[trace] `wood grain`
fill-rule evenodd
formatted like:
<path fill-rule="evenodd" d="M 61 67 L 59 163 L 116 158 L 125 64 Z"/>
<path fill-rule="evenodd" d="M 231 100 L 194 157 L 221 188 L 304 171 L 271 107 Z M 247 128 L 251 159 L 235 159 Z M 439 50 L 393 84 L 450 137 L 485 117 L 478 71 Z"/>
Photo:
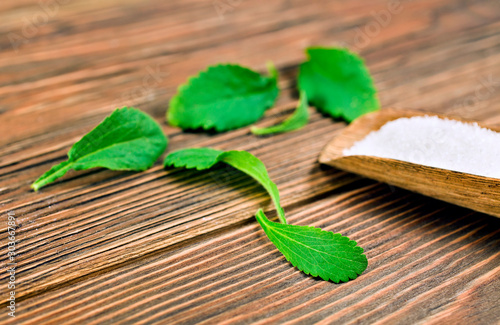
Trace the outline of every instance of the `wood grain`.
<path fill-rule="evenodd" d="M 392 324 L 491 324 L 499 322 L 500 239 L 498 219 L 318 164 L 319 151 L 347 125 L 327 118 L 311 109 L 311 122 L 302 130 L 270 137 L 254 137 L 247 128 L 221 134 L 185 133 L 164 123 L 165 111 L 179 84 L 209 64 L 235 61 L 264 73 L 266 60 L 273 60 L 280 71 L 281 94 L 276 106 L 257 124 L 264 126 L 275 124 L 292 112 L 296 103 L 295 79 L 305 46 L 343 44 L 362 54 L 378 86 L 382 106 L 429 111 L 479 121 L 493 127 L 500 127 L 500 8 L 495 0 L 429 0 L 401 1 L 402 10 L 382 26 L 376 15 L 389 8 L 386 1 L 227 1 L 234 6 L 220 16 L 211 1 L 115 1 L 59 1 L 56 12 L 49 15 L 36 0 L 2 1 L 0 5 L 0 203 L 2 252 L 0 264 L 6 270 L 7 212 L 15 212 L 17 219 L 16 319 L 7 316 L 7 272 L 0 274 L 0 324 L 230 324 L 323 323 Z M 115 172 L 101 169 L 68 173 L 64 178 L 34 194 L 28 185 L 50 167 L 63 160 L 70 146 L 117 107 L 122 105 L 135 106 L 155 117 L 170 138 L 169 151 L 195 145 L 250 151 L 265 163 L 273 180 L 277 183 L 288 220 L 294 224 L 313 225 L 349 236 L 365 249 L 370 265 L 359 279 L 338 285 L 308 277 L 292 267 L 270 243 L 252 216 L 260 206 L 275 218 L 269 197 L 254 181 L 233 169 L 221 167 L 209 172 L 175 170 L 163 171 L 160 162 L 144 173 Z M 43 12 L 49 18 L 26 35 L 24 22 L 43 18 Z M 14 49 L 9 38 L 13 33 L 27 40 Z M 371 28 L 370 36 L 360 43 L 358 36 Z"/>

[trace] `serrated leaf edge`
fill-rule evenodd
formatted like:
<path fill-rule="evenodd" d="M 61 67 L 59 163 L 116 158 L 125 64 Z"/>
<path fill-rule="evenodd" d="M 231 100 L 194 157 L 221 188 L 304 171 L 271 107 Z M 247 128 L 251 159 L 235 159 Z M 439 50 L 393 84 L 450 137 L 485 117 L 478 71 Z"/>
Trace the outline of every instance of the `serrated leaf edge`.
<path fill-rule="evenodd" d="M 321 276 L 319 273 L 315 273 L 305 269 L 301 264 L 297 262 L 296 258 L 291 257 L 288 256 L 275 245 L 275 246 L 283 255 L 288 262 L 305 274 L 315 277 L 319 277 L 326 281 L 329 280 L 336 283 L 345 282 L 355 279 L 365 271 L 368 264 L 366 255 L 364 254 L 364 249 L 358 245 L 356 241 L 352 240 L 345 236 L 318 228 L 313 226 L 298 226 L 301 227 L 307 227 L 317 231 L 318 234 L 330 236 L 333 240 L 336 236 L 339 240 L 343 240 L 348 245 L 354 248 L 357 247 L 361 250 L 356 253 L 360 256 L 364 256 L 366 263 L 360 261 L 347 259 L 336 256 L 332 257 L 360 264 L 363 268 L 363 270 L 359 272 L 356 270 L 347 270 L 346 274 L 347 280 L 340 277 L 338 281 L 330 275 L 326 277 Z M 281 224 L 270 221 L 260 208 L 256 215 L 257 220 L 263 229 L 270 241 L 274 243 L 269 236 L 268 232 L 266 230 L 276 233 L 276 231 L 273 231 L 274 225 L 281 225 Z M 296 255 L 298 259 L 301 259 L 300 254 L 291 249 L 289 251 Z M 327 275 L 329 272 L 322 268 L 319 263 L 315 265 L 324 270 Z M 301 243 L 287 236 L 291 240 L 296 242 L 302 246 L 305 246 Z M 311 247 L 306 246 L 310 249 L 323 253 Z M 280 241 L 283 247 L 287 247 L 284 243 Z M 280 240 L 278 236 L 274 235 L 277 240 Z M 292 224 L 287 226 L 293 226 Z"/>
<path fill-rule="evenodd" d="M 209 70 L 216 69 L 222 67 L 229 67 L 238 68 L 252 72 L 258 74 L 262 77 L 268 78 L 270 80 L 276 80 L 276 93 L 274 97 L 266 102 L 264 106 L 266 110 L 270 108 L 274 103 L 279 93 L 279 89 L 277 83 L 277 79 L 270 72 L 270 76 L 267 77 L 251 69 L 242 66 L 237 64 L 227 63 L 220 63 L 215 65 L 209 66 L 204 70 L 201 71 L 196 75 L 188 77 L 187 81 L 179 86 L 177 89 L 177 93 L 172 97 L 169 103 L 169 108 L 167 111 L 167 121 L 170 125 L 182 128 L 183 129 L 195 130 L 200 128 L 206 131 L 209 131 L 215 129 L 216 132 L 224 132 L 234 130 L 250 124 L 246 123 L 229 128 L 220 128 L 212 121 L 205 121 L 202 123 L 195 123 L 188 127 L 183 127 L 176 121 L 172 121 L 170 117 L 170 113 L 173 101 L 179 101 L 183 94 L 181 93 L 184 91 L 191 85 L 192 81 L 200 78 L 204 75 L 208 74 Z M 263 92 L 258 92 L 254 95 L 259 95 Z"/>

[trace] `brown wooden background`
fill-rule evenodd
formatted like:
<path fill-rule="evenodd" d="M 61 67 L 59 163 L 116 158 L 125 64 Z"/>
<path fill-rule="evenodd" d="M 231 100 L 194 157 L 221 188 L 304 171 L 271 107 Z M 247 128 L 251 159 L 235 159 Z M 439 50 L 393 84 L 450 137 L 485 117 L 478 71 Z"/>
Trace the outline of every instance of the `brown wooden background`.
<path fill-rule="evenodd" d="M 324 323 L 387 324 L 492 324 L 500 321 L 500 220 L 317 164 L 320 149 L 346 125 L 314 113 L 309 126 L 297 132 L 261 138 L 250 135 L 248 127 L 224 134 L 185 133 L 164 123 L 164 113 L 178 85 L 209 64 L 234 61 L 264 72 L 267 59 L 275 62 L 281 73 L 281 95 L 277 105 L 258 125 L 273 125 L 292 111 L 296 101 L 294 86 L 298 65 L 304 59 L 303 48 L 312 45 L 347 45 L 364 56 L 377 84 L 383 106 L 433 111 L 478 120 L 487 125 L 500 127 L 500 3 L 496 0 L 424 0 L 402 1 L 398 12 L 381 22 L 372 14 L 389 9 L 390 3 L 379 0 L 339 1 L 285 1 L 190 0 L 184 1 L 94 0 L 12 0 L 0 2 L 0 194 L 1 229 L 0 322 L 22 324 L 225 324 Z M 275 218 L 269 197 L 254 181 L 232 169 L 221 167 L 208 173 L 178 170 L 164 172 L 160 162 L 144 173 L 114 172 L 100 169 L 68 173 L 64 178 L 34 194 L 28 186 L 52 165 L 63 160 L 70 146 L 118 106 L 134 105 L 156 117 L 170 138 L 170 150 L 193 146 L 211 146 L 221 149 L 248 150 L 262 159 L 279 188 L 290 223 L 312 225 L 347 235 L 364 247 L 370 262 L 367 271 L 355 281 L 339 284 L 315 280 L 292 267 L 267 239 L 252 215 L 262 206 Z M 17 214 L 17 318 L 7 317 L 6 231 L 8 210 Z M 220 16 L 213 3 L 226 11 Z"/>

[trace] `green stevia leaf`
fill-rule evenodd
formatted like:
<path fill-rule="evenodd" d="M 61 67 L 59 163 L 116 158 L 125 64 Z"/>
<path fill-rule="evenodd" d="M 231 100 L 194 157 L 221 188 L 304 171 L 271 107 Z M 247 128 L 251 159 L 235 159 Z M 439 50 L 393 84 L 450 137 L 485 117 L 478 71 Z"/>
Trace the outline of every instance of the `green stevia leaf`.
<path fill-rule="evenodd" d="M 280 219 L 284 224 L 286 221 L 284 211 L 280 204 L 279 192 L 275 183 L 270 179 L 265 166 L 260 160 L 248 152 L 244 151 L 229 151 L 219 155 L 219 160 L 228 164 L 252 177 L 260 183 L 267 191 L 271 197 L 276 207 Z"/>
<path fill-rule="evenodd" d="M 150 116 L 134 108 L 125 107 L 114 111 L 111 115 L 107 117 L 95 128 L 73 145 L 68 154 L 68 160 L 54 166 L 31 185 L 35 191 L 62 176 L 69 170 L 83 170 L 98 167 L 107 168 L 113 170 L 125 170 L 142 171 L 152 166 L 167 147 L 168 141 L 161 128 Z"/>
<path fill-rule="evenodd" d="M 256 179 L 270 194 L 277 208 L 281 224 L 269 221 L 261 209 L 257 212 L 256 217 L 268 237 L 292 264 L 305 273 L 316 277 L 318 276 L 325 280 L 330 280 L 337 283 L 354 279 L 366 269 L 368 263 L 362 248 L 349 238 L 313 227 L 288 225 L 284 216 L 284 212 L 280 204 L 278 190 L 275 184 L 271 181 L 264 165 L 259 159 L 245 151 L 222 151 L 209 148 L 193 148 L 176 151 L 168 155 L 164 161 L 165 166 L 192 168 L 200 170 L 209 168 L 220 162 L 226 163 Z"/>
<path fill-rule="evenodd" d="M 301 226 L 276 223 L 267 219 L 262 210 L 259 210 L 256 215 L 257 220 L 262 227 L 268 237 L 289 262 L 303 272 L 311 275 L 315 277 L 320 277 L 326 281 L 330 280 L 336 283 L 345 282 L 356 278 L 367 268 L 368 262 L 366 257 L 363 253 L 363 249 L 357 245 L 357 243 L 342 235 L 309 226 Z"/>
<path fill-rule="evenodd" d="M 214 149 L 210 148 L 191 148 L 187 149 L 182 149 L 168 154 L 164 161 L 164 167 L 181 167 L 189 169 L 205 170 L 210 168 L 219 162 L 218 158 L 224 151 Z"/>
<path fill-rule="evenodd" d="M 306 92 L 309 102 L 319 110 L 335 118 L 344 118 L 348 123 L 366 113 L 378 110 L 380 106 L 374 82 L 362 58 L 345 48 L 327 48 L 313 47 L 306 50 L 309 60 L 301 64 L 298 80 L 299 89 Z"/>
<path fill-rule="evenodd" d="M 303 127 L 308 123 L 309 117 L 308 106 L 308 102 L 307 97 L 304 91 L 301 91 L 299 103 L 294 113 L 285 120 L 281 124 L 265 128 L 252 127 L 251 130 L 252 133 L 258 135 L 264 135 L 278 133 L 283 133 L 292 131 L 297 130 Z"/>
<path fill-rule="evenodd" d="M 182 167 L 201 170 L 210 168 L 219 162 L 223 162 L 245 173 L 253 178 L 261 184 L 269 193 L 276 207 L 280 219 L 284 224 L 286 221 L 283 209 L 280 204 L 279 192 L 276 185 L 270 179 L 264 164 L 257 158 L 251 154 L 245 151 L 229 151 L 225 152 L 209 148 L 192 148 L 175 151 L 169 154 L 165 159 L 164 163 L 165 167 Z"/>
<path fill-rule="evenodd" d="M 185 129 L 200 129 L 209 130 L 213 129 L 218 132 L 239 128 L 253 123 L 262 117 L 265 111 L 274 104 L 278 94 L 277 73 L 274 67 L 270 67 L 271 77 L 266 77 L 247 68 L 236 65 L 228 64 L 212 66 L 197 76 L 190 78 L 187 83 L 180 86 L 176 95 L 171 99 L 167 115 L 167 119 L 170 124 Z"/>

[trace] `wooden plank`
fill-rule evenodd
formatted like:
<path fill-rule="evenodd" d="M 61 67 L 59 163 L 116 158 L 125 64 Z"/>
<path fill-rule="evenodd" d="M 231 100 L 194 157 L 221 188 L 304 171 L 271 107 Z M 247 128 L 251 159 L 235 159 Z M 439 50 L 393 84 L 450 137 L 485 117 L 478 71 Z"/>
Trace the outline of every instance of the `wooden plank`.
<path fill-rule="evenodd" d="M 354 315 L 360 308 L 373 313 L 371 319 L 391 316 L 391 311 L 382 304 L 395 308 L 405 307 L 411 299 L 427 293 L 432 296 L 440 293 L 431 291 L 445 279 L 444 283 L 455 290 L 464 288 L 454 281 L 465 281 L 457 276 L 472 271 L 484 274 L 499 265 L 485 257 L 497 257 L 498 231 L 492 235 L 488 228 L 492 219 L 485 216 L 478 220 L 478 215 L 437 202 L 429 205 L 429 200 L 401 190 L 392 193 L 388 187 L 369 182 L 350 193 L 337 195 L 289 211 L 291 223 L 310 224 L 348 235 L 366 248 L 371 263 L 367 272 L 356 281 L 338 285 L 313 279 L 290 267 L 279 252 L 268 242 L 263 233 L 254 222 L 236 226 L 214 238 L 206 238 L 147 259 L 139 263 L 114 270 L 104 276 L 94 277 L 67 288 L 39 296 L 27 302 L 20 308 L 33 311 L 21 316 L 20 320 L 60 323 L 72 319 L 94 323 L 132 322 L 147 317 L 165 322 L 196 323 L 212 314 L 211 324 L 226 320 L 246 322 L 262 320 L 273 322 L 295 319 L 299 315 L 310 318 L 318 313 L 340 315 L 345 306 Z M 486 307 L 494 308 L 492 300 Z M 395 295 L 405 299 L 393 299 Z M 467 283 L 475 278 L 469 276 Z"/>
<path fill-rule="evenodd" d="M 275 323 L 290 322 L 359 323 L 472 322 L 489 324 L 500 320 L 498 287 L 500 270 L 498 220 L 320 165 L 316 161 L 321 149 L 345 124 L 313 113 L 311 123 L 301 131 L 270 137 L 253 137 L 246 128 L 219 135 L 184 133 L 162 122 L 168 100 L 186 77 L 215 62 L 239 62 L 264 72 L 265 60 L 272 59 L 280 69 L 282 94 L 276 107 L 268 112 L 261 125 L 275 124 L 292 111 L 296 101 L 294 87 L 298 64 L 304 59 L 303 48 L 313 44 L 345 44 L 363 54 L 379 88 L 382 105 L 451 114 L 500 127 L 500 84 L 500 9 L 495 1 L 402 1 L 402 12 L 392 15 L 387 26 L 368 39 L 366 46 L 356 41 L 358 33 L 378 22 L 372 14 L 388 9 L 386 1 L 323 2 L 291 1 L 242 2 L 221 19 L 211 2 L 192 0 L 179 3 L 171 1 L 73 1 L 62 6 L 17 52 L 11 49 L 8 33 L 22 34 L 23 17 L 30 19 L 42 9 L 34 0 L 0 3 L 3 19 L 0 25 L 0 121 L 0 213 L 6 221 L 8 211 L 15 211 L 19 225 L 16 299 L 19 323 L 89 323 L 101 324 L 161 322 L 166 323 Z M 232 169 L 222 167 L 208 173 L 176 170 L 165 172 L 159 163 L 145 173 L 125 173 L 102 170 L 74 172 L 36 194 L 29 190 L 29 184 L 52 165 L 62 160 L 70 146 L 118 105 L 134 105 L 155 116 L 171 139 L 169 151 L 190 146 L 212 146 L 222 149 L 248 150 L 262 159 L 279 188 L 288 218 L 296 224 L 311 224 L 348 235 L 366 249 L 370 266 L 359 279 L 339 285 L 309 278 L 290 266 L 269 242 L 252 217 L 259 206 L 274 216 L 269 198 L 255 182 Z M 6 306 L 8 287 L 0 286 L 0 306 Z M 7 239 L 6 222 L 0 226 L 2 243 Z M 0 255 L 0 266 L 6 268 L 6 254 Z M 0 282 L 7 283 L 7 272 L 1 273 Z M 0 323 L 10 321 L 3 312 Z"/>

